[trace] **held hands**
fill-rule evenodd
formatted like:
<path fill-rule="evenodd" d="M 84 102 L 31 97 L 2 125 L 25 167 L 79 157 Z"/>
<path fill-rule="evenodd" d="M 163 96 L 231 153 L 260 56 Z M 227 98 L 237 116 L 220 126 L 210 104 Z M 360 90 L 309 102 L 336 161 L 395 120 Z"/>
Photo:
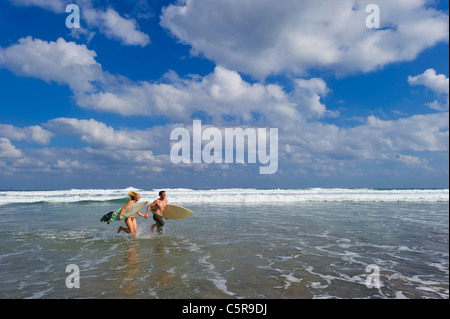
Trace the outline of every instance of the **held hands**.
<path fill-rule="evenodd" d="M 146 213 L 144 216 L 147 220 L 149 216 L 149 210 L 151 209 L 151 205 L 150 204 L 147 208 Z"/>

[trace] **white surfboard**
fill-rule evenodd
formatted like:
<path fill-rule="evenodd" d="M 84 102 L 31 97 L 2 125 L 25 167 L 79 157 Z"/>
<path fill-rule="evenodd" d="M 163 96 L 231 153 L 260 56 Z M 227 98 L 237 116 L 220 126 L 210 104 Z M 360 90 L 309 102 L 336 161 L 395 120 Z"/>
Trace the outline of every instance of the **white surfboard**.
<path fill-rule="evenodd" d="M 143 201 L 145 202 L 139 202 L 131 205 L 124 210 L 122 214 L 122 218 L 126 218 L 138 212 L 144 208 L 148 203 L 148 201 Z"/>
<path fill-rule="evenodd" d="M 146 202 L 140 202 L 133 204 L 126 208 L 122 214 L 122 219 L 129 217 L 143 209 L 148 203 L 148 201 L 144 201 Z M 103 222 L 107 222 L 108 224 L 115 221 L 118 221 L 121 209 L 123 208 L 121 207 L 103 216 L 100 221 Z"/>
<path fill-rule="evenodd" d="M 182 219 L 190 217 L 190 216 L 194 215 L 194 212 L 190 210 L 180 206 L 168 204 L 164 210 L 163 215 L 162 217 L 168 219 Z"/>

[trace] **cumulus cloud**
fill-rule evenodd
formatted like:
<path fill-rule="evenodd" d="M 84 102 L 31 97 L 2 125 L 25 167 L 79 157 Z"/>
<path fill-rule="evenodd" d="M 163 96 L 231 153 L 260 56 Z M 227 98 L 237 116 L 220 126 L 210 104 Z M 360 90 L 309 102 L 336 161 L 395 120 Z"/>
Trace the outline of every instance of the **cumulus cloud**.
<path fill-rule="evenodd" d="M 0 137 L 0 158 L 17 158 L 22 156 L 22 152 L 20 150 L 16 149 L 9 139 L 2 137 Z"/>
<path fill-rule="evenodd" d="M 443 74 L 437 75 L 435 69 L 427 69 L 424 73 L 416 76 L 408 76 L 408 83 L 411 85 L 423 85 L 427 87 L 437 94 L 442 94 L 449 95 L 449 78 Z"/>
<path fill-rule="evenodd" d="M 408 82 L 411 86 L 422 85 L 426 87 L 432 91 L 438 96 L 447 101 L 443 103 L 438 100 L 432 102 L 427 104 L 431 108 L 440 111 L 444 111 L 448 109 L 449 105 L 449 78 L 442 74 L 437 75 L 435 69 L 428 69 L 423 73 L 416 76 L 408 76 Z"/>
<path fill-rule="evenodd" d="M 67 1 L 61 0 L 10 0 L 14 5 L 19 6 L 35 6 L 40 7 L 53 12 L 58 13 L 64 12 L 65 7 L 68 3 L 66 4 Z"/>
<path fill-rule="evenodd" d="M 333 117 L 338 115 L 338 111 L 331 111 L 327 110 L 326 106 L 321 102 L 321 98 L 326 96 L 330 90 L 324 80 L 319 78 L 313 78 L 309 79 L 296 79 L 296 85 L 295 90 L 293 94 L 301 107 L 303 112 L 307 117 L 312 118 L 320 118 L 327 114 L 329 116 Z"/>
<path fill-rule="evenodd" d="M 288 134 L 280 135 L 280 144 L 289 146 L 284 151 L 283 156 L 284 160 L 293 163 L 305 163 L 311 165 L 320 159 L 322 164 L 327 163 L 333 166 L 338 166 L 341 161 L 355 162 L 384 161 L 401 162 L 405 164 L 416 164 L 420 163 L 427 164 L 426 160 L 421 159 L 423 153 L 430 152 L 448 152 L 449 131 L 448 112 L 423 115 L 417 115 L 396 120 L 383 120 L 373 116 L 369 116 L 365 123 L 354 127 L 346 128 L 341 128 L 335 125 L 317 122 L 297 122 L 296 128 L 292 128 Z M 417 156 L 407 154 L 412 152 Z"/>
<path fill-rule="evenodd" d="M 441 115 L 418 116 L 394 121 L 384 121 L 373 116 L 369 117 L 364 125 L 346 129 L 313 121 L 328 116 L 337 116 L 338 112 L 328 109 L 322 100 L 330 91 L 325 81 L 319 78 L 295 79 L 293 91 L 288 92 L 280 85 L 247 82 L 235 71 L 219 66 L 211 73 L 203 77 L 198 76 L 181 78 L 173 71 L 168 73 L 162 81 L 152 83 L 144 81 L 134 82 L 123 77 L 110 75 L 95 60 L 96 54 L 85 46 L 59 39 L 55 42 L 48 42 L 28 37 L 9 47 L 0 49 L 0 65 L 20 75 L 32 76 L 69 85 L 74 93 L 77 103 L 81 106 L 100 111 L 106 111 L 126 115 L 165 116 L 175 122 L 189 124 L 195 115 L 201 113 L 207 117 L 209 123 L 218 126 L 237 125 L 244 123 L 258 127 L 277 127 L 291 137 L 286 139 L 286 144 L 298 146 L 316 154 L 325 154 L 331 158 L 375 158 L 381 149 L 383 154 L 412 150 L 420 152 L 445 150 L 445 144 L 448 139 L 448 124 Z M 92 120 L 59 118 L 48 122 L 47 128 L 58 134 L 75 135 L 93 146 L 103 148 L 151 149 L 157 142 L 149 138 L 149 131 L 116 130 L 103 123 Z M 445 87 L 447 78 L 428 70 L 421 75 L 407 79 L 411 85 L 424 84 L 439 93 L 449 94 Z"/>
<path fill-rule="evenodd" d="M 178 77 L 173 71 L 170 75 L 171 83 L 156 82 L 152 83 L 144 81 L 136 83 L 125 81 L 111 85 L 104 91 L 95 93 L 85 94 L 78 99 L 80 106 L 127 115 L 162 115 L 176 121 L 189 122 L 194 114 L 201 112 L 209 117 L 214 124 L 221 124 L 227 121 L 236 121 L 253 122 L 260 117 L 270 122 L 273 117 L 293 117 L 320 118 L 326 116 L 333 116 L 337 113 L 328 110 L 321 100 L 329 90 L 325 82 L 321 79 L 299 79 L 296 83 L 294 92 L 286 92 L 283 87 L 274 84 L 248 83 L 237 72 L 218 66 L 213 72 L 203 77 L 183 78 Z"/>
<path fill-rule="evenodd" d="M 327 109 L 321 100 L 329 91 L 325 82 L 320 78 L 298 79 L 293 92 L 286 92 L 281 86 L 273 84 L 250 83 L 242 79 L 239 73 L 219 66 L 211 73 L 203 77 L 181 78 L 173 71 L 162 80 L 157 82 L 138 81 L 134 82 L 122 76 L 115 76 L 105 72 L 95 59 L 96 53 L 85 46 L 66 41 L 60 38 L 54 43 L 28 37 L 20 39 L 18 43 L 5 48 L 0 48 L 0 66 L 8 69 L 18 75 L 40 78 L 48 82 L 52 81 L 69 85 L 79 106 L 96 110 L 116 113 L 127 116 L 136 115 L 150 116 L 155 115 L 164 116 L 176 121 L 188 122 L 194 113 L 203 112 L 219 125 L 227 116 L 237 121 L 253 121 L 255 115 L 271 120 L 274 116 L 296 118 L 296 117 L 319 118 L 336 114 Z M 170 79 L 169 83 L 165 83 L 165 79 Z"/>
<path fill-rule="evenodd" d="M 133 136 L 133 134 L 127 131 L 119 132 L 114 129 L 110 126 L 92 119 L 88 120 L 82 120 L 70 118 L 59 118 L 48 121 L 47 127 L 60 135 L 71 135 L 80 137 L 81 140 L 90 144 L 98 148 L 121 148 L 132 149 L 137 147 L 145 141 L 139 137 Z M 146 143 L 144 145 L 145 148 Z"/>
<path fill-rule="evenodd" d="M 368 117 L 366 125 L 365 125 L 351 133 L 359 134 L 376 147 L 373 151 L 382 151 L 386 152 L 391 151 L 395 152 L 408 151 L 425 152 L 429 151 L 434 152 L 444 152 L 448 151 L 449 126 L 448 119 L 448 112 L 439 114 L 417 115 L 405 118 L 389 121 L 382 120 L 373 116 Z"/>
<path fill-rule="evenodd" d="M 81 11 L 80 17 L 83 23 L 80 29 L 72 29 L 71 34 L 77 38 L 81 35 L 87 36 L 90 40 L 95 33 L 87 29 L 93 29 L 97 30 L 108 38 L 117 40 L 126 45 L 139 46 L 143 47 L 151 43 L 149 35 L 141 31 L 136 20 L 132 18 L 128 18 L 124 17 L 111 7 L 105 9 L 94 6 L 92 0 L 79 0 L 75 2 L 80 6 Z M 67 5 L 74 2 L 63 0 L 10 0 L 14 5 L 21 6 L 35 6 L 57 13 L 65 13 L 65 9 Z"/>
<path fill-rule="evenodd" d="M 17 75 L 22 76 L 38 78 L 48 82 L 55 82 L 69 85 L 74 92 L 82 92 L 91 91 L 95 88 L 92 82 L 97 81 L 102 81 L 103 73 L 100 65 L 95 61 L 96 53 L 90 50 L 84 45 L 79 45 L 73 42 L 66 42 L 62 37 L 55 41 L 45 41 L 28 37 L 19 39 L 18 43 L 5 48 L 0 48 L 0 67 L 6 68 Z"/>
<path fill-rule="evenodd" d="M 415 156 L 403 155 L 402 156 L 401 154 L 397 156 L 397 160 L 402 163 L 403 163 L 409 166 L 419 166 L 429 170 L 431 169 L 428 165 L 428 161 L 425 159 L 421 159 Z"/>
<path fill-rule="evenodd" d="M 323 100 L 331 90 L 322 78 L 293 78 L 293 88 L 289 91 L 277 84 L 252 83 L 243 79 L 239 73 L 219 65 L 211 73 L 204 76 L 192 76 L 180 77 L 172 70 L 158 82 L 132 81 L 122 76 L 108 74 L 96 60 L 96 53 L 85 46 L 61 39 L 49 42 L 28 37 L 8 47 L 0 49 L 0 67 L 8 69 L 20 76 L 33 77 L 70 86 L 78 106 L 98 111 L 105 111 L 125 115 L 165 116 L 172 124 L 140 130 L 114 127 L 93 119 L 55 118 L 39 127 L 18 128 L 1 124 L 0 131 L 3 157 L 18 157 L 12 165 L 55 172 L 59 169 L 73 172 L 99 169 L 106 163 L 115 169 L 127 168 L 150 173 L 159 172 L 174 168 L 168 157 L 170 146 L 168 142 L 171 128 L 192 125 L 192 119 L 200 115 L 207 119 L 207 124 L 221 128 L 243 126 L 279 128 L 280 158 L 280 174 L 286 164 L 313 168 L 317 172 L 331 172 L 342 169 L 342 161 L 393 161 L 405 165 L 426 167 L 429 163 L 420 153 L 429 152 L 448 152 L 448 113 L 421 115 L 390 121 L 371 116 L 361 125 L 344 128 L 323 122 L 325 118 L 340 115 L 337 111 L 329 109 Z M 9 140 L 23 140 L 48 145 L 51 137 L 68 135 L 77 137 L 90 146 L 79 149 L 57 150 L 59 157 L 52 153 L 55 149 L 31 150 L 17 150 Z M 428 70 L 421 75 L 408 77 L 410 85 L 424 85 L 438 94 L 448 94 L 442 83 L 449 80 Z"/>
<path fill-rule="evenodd" d="M 105 10 L 94 8 L 88 3 L 82 7 L 84 16 L 85 16 L 88 26 L 97 27 L 107 38 L 119 40 L 122 44 L 139 46 L 143 47 L 151 43 L 150 38 L 145 32 L 140 31 L 136 20 L 131 18 L 125 18 L 112 8 L 108 8 Z"/>
<path fill-rule="evenodd" d="M 16 140 L 25 140 L 29 142 L 36 143 L 42 145 L 46 145 L 50 143 L 50 140 L 53 134 L 47 130 L 46 130 L 41 127 L 36 125 L 23 128 L 19 128 L 12 125 L 6 124 L 0 124 L 0 136 L 5 137 L 9 139 Z"/>
<path fill-rule="evenodd" d="M 168 30 L 182 42 L 192 47 L 192 55 L 201 54 L 219 64 L 231 69 L 250 74 L 257 78 L 264 78 L 269 75 L 285 72 L 301 75 L 315 68 L 335 71 L 338 75 L 356 72 L 368 72 L 394 62 L 413 60 L 419 53 L 439 42 L 448 42 L 448 16 L 428 6 L 426 0 L 379 1 L 382 25 L 380 29 L 369 29 L 365 26 L 367 1 L 304 1 L 290 0 L 282 1 L 260 0 L 238 1 L 227 0 L 221 1 L 189 0 L 170 5 L 163 10 L 161 17 L 161 25 Z"/>
<path fill-rule="evenodd" d="M 150 132 L 139 130 L 130 130 L 126 129 L 118 130 L 101 122 L 97 121 L 93 119 L 87 120 L 71 118 L 57 118 L 51 120 L 46 123 L 46 126 L 58 135 L 66 135 L 77 136 L 83 141 L 97 148 L 106 149 L 121 149 L 126 150 L 141 149 L 149 149 L 152 145 L 153 138 Z"/>

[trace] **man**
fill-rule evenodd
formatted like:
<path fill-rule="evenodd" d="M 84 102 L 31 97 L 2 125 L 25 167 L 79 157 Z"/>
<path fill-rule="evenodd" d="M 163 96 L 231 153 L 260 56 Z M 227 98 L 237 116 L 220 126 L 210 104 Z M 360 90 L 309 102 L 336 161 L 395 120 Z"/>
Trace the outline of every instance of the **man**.
<path fill-rule="evenodd" d="M 150 208 L 153 214 L 153 218 L 156 223 L 152 225 L 151 226 L 151 230 L 152 234 L 154 232 L 154 228 L 157 227 L 157 231 L 160 235 L 162 232 L 162 228 L 164 225 L 163 217 L 162 217 L 164 210 L 167 205 L 168 201 L 166 198 L 166 192 L 164 191 L 160 191 L 159 194 L 160 197 L 147 207 L 146 215 L 143 217 L 148 218 Z"/>

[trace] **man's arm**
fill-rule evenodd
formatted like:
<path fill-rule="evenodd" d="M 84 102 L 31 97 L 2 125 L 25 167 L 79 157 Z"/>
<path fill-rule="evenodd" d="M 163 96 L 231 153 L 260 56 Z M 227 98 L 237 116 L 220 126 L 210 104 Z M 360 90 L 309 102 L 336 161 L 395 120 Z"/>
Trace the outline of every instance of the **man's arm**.
<path fill-rule="evenodd" d="M 149 210 L 150 210 L 152 206 L 156 204 L 156 199 L 154 202 L 149 205 L 148 206 L 146 210 L 146 213 L 144 217 L 147 218 L 148 218 L 149 214 Z"/>
<path fill-rule="evenodd" d="M 163 201 L 165 201 L 165 205 L 163 211 L 164 211 L 167 206 L 168 202 L 167 198 Z M 166 218 L 165 218 L 166 220 L 168 219 Z"/>

